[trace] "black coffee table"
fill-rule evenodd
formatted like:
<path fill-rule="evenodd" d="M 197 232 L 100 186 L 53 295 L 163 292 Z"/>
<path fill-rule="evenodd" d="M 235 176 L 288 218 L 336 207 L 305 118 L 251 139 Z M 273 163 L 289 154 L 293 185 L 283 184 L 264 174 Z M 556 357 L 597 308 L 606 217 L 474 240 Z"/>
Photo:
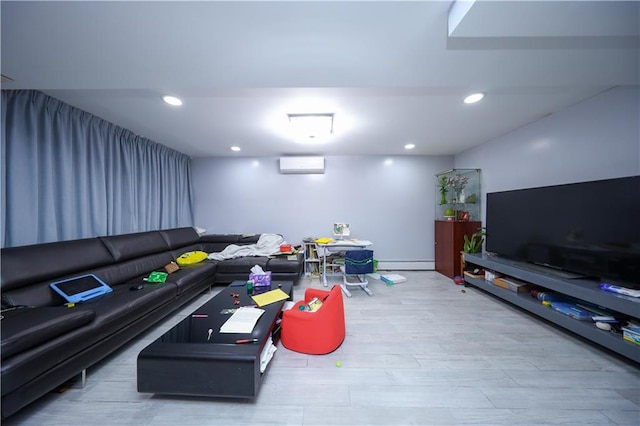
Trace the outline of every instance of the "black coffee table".
<path fill-rule="evenodd" d="M 221 314 L 221 310 L 236 308 L 240 306 L 250 306 L 254 303 L 245 287 L 228 286 L 207 302 L 140 352 L 137 361 L 137 382 L 138 392 L 178 395 L 222 397 L 253 398 L 257 396 L 264 373 L 260 373 L 260 355 L 270 336 L 275 343 L 280 335 L 275 325 L 285 301 L 275 303 L 261 307 L 265 310 L 251 333 L 241 334 L 234 333 L 224 334 L 219 332 L 221 325 L 229 318 L 231 314 Z M 258 288 L 257 292 L 280 288 L 289 295 L 291 301 L 293 294 L 293 282 L 272 282 L 271 288 Z M 257 339 L 256 343 L 236 344 L 238 339 Z M 235 300 L 239 301 L 240 305 L 234 305 Z M 209 329 L 213 330 L 209 339 Z"/>

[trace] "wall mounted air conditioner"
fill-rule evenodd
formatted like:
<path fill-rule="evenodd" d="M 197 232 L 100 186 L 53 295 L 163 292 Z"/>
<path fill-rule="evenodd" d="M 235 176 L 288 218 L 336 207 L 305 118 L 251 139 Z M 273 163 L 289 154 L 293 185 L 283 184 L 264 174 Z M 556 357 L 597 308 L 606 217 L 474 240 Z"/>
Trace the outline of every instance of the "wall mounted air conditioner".
<path fill-rule="evenodd" d="M 296 156 L 291 156 L 289 157 L 281 157 L 279 162 L 280 164 L 280 172 L 284 174 L 324 174 L 325 162 L 324 157 Z"/>

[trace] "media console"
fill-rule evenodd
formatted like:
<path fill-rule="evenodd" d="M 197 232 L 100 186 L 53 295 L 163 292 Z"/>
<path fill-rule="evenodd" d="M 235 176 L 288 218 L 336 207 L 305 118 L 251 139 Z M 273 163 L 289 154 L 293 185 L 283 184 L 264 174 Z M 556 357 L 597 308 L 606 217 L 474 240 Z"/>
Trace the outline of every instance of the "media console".
<path fill-rule="evenodd" d="M 640 322 L 640 299 L 608 292 L 598 289 L 598 281 L 586 279 L 566 279 L 550 273 L 529 269 L 519 262 L 485 254 L 465 254 L 465 262 L 468 270 L 476 267 L 496 272 L 502 275 L 520 280 L 546 289 L 582 300 L 636 319 Z M 466 283 L 477 287 L 570 331 L 636 362 L 640 363 L 640 346 L 623 340 L 622 335 L 608 331 L 600 330 L 590 321 L 579 321 L 545 306 L 537 299 L 532 297 L 529 292 L 521 293 L 514 292 L 497 286 L 481 278 L 475 278 L 465 275 L 464 279 Z"/>

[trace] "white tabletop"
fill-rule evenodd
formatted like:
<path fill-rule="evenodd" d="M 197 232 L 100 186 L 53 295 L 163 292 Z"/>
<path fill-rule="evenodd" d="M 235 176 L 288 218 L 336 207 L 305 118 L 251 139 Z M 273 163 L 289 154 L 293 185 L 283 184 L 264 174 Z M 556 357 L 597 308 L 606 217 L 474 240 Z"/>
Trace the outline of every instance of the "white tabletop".
<path fill-rule="evenodd" d="M 331 242 L 322 244 L 318 243 L 318 246 L 325 247 L 364 247 L 372 245 L 372 242 L 367 240 L 351 239 L 345 239 L 341 240 L 335 240 Z"/>

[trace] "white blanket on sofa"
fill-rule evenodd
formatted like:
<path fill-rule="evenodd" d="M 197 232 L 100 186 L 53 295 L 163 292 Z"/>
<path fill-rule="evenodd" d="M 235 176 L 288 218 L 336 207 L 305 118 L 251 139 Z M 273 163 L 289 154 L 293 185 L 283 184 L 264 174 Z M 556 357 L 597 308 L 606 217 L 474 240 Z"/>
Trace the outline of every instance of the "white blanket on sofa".
<path fill-rule="evenodd" d="M 248 245 L 240 245 L 232 244 L 228 246 L 222 251 L 208 254 L 208 259 L 215 260 L 222 260 L 248 256 L 269 256 L 278 253 L 280 250 L 280 245 L 284 243 L 284 239 L 282 235 L 265 233 L 260 236 L 257 243 Z"/>

